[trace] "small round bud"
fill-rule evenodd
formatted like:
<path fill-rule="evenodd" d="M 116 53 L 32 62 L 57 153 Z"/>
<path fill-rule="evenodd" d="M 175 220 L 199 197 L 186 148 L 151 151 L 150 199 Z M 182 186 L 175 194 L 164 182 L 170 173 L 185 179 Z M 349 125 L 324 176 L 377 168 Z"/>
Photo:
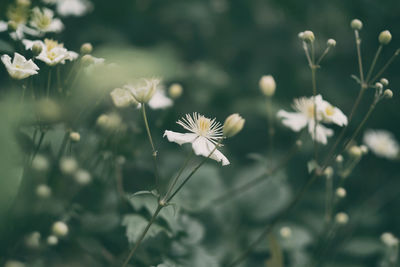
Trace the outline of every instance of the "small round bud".
<path fill-rule="evenodd" d="M 47 244 L 51 246 L 57 245 L 58 243 L 58 238 L 56 236 L 52 235 L 48 236 L 47 240 Z"/>
<path fill-rule="evenodd" d="M 342 163 L 344 159 L 342 155 L 338 154 L 340 155 L 337 155 L 336 160 L 337 163 Z"/>
<path fill-rule="evenodd" d="M 38 118 L 42 121 L 47 122 L 49 123 L 58 121 L 61 117 L 61 109 L 57 102 L 54 101 L 50 99 L 45 98 L 40 100 L 36 103 L 36 110 Z"/>
<path fill-rule="evenodd" d="M 352 23 L 350 24 L 352 29 L 357 30 L 361 30 L 363 26 L 363 23 L 358 19 L 354 19 L 350 22 Z"/>
<path fill-rule="evenodd" d="M 102 130 L 107 131 L 113 131 L 117 130 L 122 127 L 122 121 L 121 117 L 118 114 L 114 113 L 110 113 L 112 114 L 103 114 L 99 116 L 96 122 L 96 123 Z"/>
<path fill-rule="evenodd" d="M 304 40 L 304 32 L 300 32 L 299 34 L 298 32 L 298 38 L 302 40 Z"/>
<path fill-rule="evenodd" d="M 82 65 L 83 64 L 85 66 L 87 66 L 94 63 L 94 59 L 91 55 L 87 54 L 85 55 L 81 58 Z"/>
<path fill-rule="evenodd" d="M 382 31 L 379 35 L 378 39 L 380 44 L 385 45 L 386 45 L 391 41 L 392 37 L 391 33 L 387 30 L 383 31 Z"/>
<path fill-rule="evenodd" d="M 60 169 L 62 173 L 66 175 L 70 175 L 74 173 L 77 169 L 78 168 L 78 164 L 76 160 L 74 158 L 70 157 L 64 157 L 60 159 Z"/>
<path fill-rule="evenodd" d="M 36 195 L 41 198 L 47 198 L 51 196 L 51 188 L 44 184 L 41 184 L 36 187 Z"/>
<path fill-rule="evenodd" d="M 361 149 L 360 148 L 360 147 L 353 145 L 355 146 L 352 146 L 350 147 L 348 153 L 349 151 L 349 155 L 355 158 L 357 158 L 361 157 L 363 153 Z"/>
<path fill-rule="evenodd" d="M 82 45 L 80 49 L 81 54 L 85 55 L 90 54 L 91 54 L 93 50 L 93 46 L 89 43 L 86 43 L 82 44 Z"/>
<path fill-rule="evenodd" d="M 381 240 L 386 246 L 391 247 L 397 246 L 399 243 L 399 241 L 392 233 L 386 232 L 381 235 Z"/>
<path fill-rule="evenodd" d="M 391 99 L 393 97 L 393 93 L 392 90 L 388 89 L 387 88 L 384 92 L 384 97 L 388 99 Z"/>
<path fill-rule="evenodd" d="M 30 248 L 35 249 L 39 247 L 40 246 L 40 242 L 41 234 L 38 232 L 36 231 L 31 233 L 25 237 L 25 245 Z"/>
<path fill-rule="evenodd" d="M 324 171 L 324 174 L 327 179 L 329 179 L 333 177 L 334 172 L 332 167 L 331 166 L 327 167 Z"/>
<path fill-rule="evenodd" d="M 171 97 L 175 99 L 180 97 L 181 96 L 183 92 L 183 88 L 180 84 L 176 83 L 175 83 L 171 85 L 170 86 L 168 90 L 168 92 L 170 96 Z"/>
<path fill-rule="evenodd" d="M 388 86 L 389 84 L 389 83 L 388 79 L 384 78 L 381 78 L 380 81 L 380 83 L 384 85 L 384 86 Z"/>
<path fill-rule="evenodd" d="M 379 82 L 376 82 L 375 84 L 375 88 L 379 89 L 377 90 L 382 90 L 383 88 L 383 84 Z"/>
<path fill-rule="evenodd" d="M 347 193 L 345 189 L 342 187 L 340 187 L 336 189 L 336 196 L 340 198 L 342 198 L 346 197 Z"/>
<path fill-rule="evenodd" d="M 79 142 L 81 137 L 79 136 L 81 135 L 77 132 L 71 132 L 69 136 L 70 140 L 73 142 Z"/>
<path fill-rule="evenodd" d="M 335 47 L 336 45 L 336 41 L 333 39 L 328 39 L 327 44 L 327 46 L 331 47 Z"/>
<path fill-rule="evenodd" d="M 18 6 L 25 7 L 29 7 L 31 5 L 31 1 L 29 0 L 18 0 L 16 1 Z"/>
<path fill-rule="evenodd" d="M 125 164 L 126 160 L 127 159 L 123 156 L 118 156 L 116 159 L 116 163 L 120 165 L 121 165 Z"/>
<path fill-rule="evenodd" d="M 27 266 L 23 263 L 19 261 L 12 260 L 8 260 L 5 264 L 4 267 L 25 267 Z"/>
<path fill-rule="evenodd" d="M 300 140 L 297 140 L 295 144 L 296 144 L 297 148 L 300 148 L 303 144 L 304 143 Z"/>
<path fill-rule="evenodd" d="M 41 44 L 39 42 L 35 42 L 32 47 L 32 52 L 34 57 L 38 56 L 42 52 L 43 48 Z"/>
<path fill-rule="evenodd" d="M 77 170 L 74 176 L 76 182 L 82 185 L 86 185 L 90 183 L 92 178 L 89 172 L 85 170 L 81 169 L 80 169 L 78 170 Z"/>
<path fill-rule="evenodd" d="M 272 75 L 265 75 L 263 76 L 262 76 L 259 82 L 259 86 L 262 92 L 265 96 L 270 97 L 274 95 L 276 88 L 276 83 Z"/>
<path fill-rule="evenodd" d="M 45 156 L 38 154 L 40 155 L 36 155 L 32 162 L 32 168 L 37 171 L 44 171 L 48 170 L 49 166 L 49 162 L 46 157 L 43 157 Z"/>
<path fill-rule="evenodd" d="M 314 33 L 312 31 L 308 30 L 306 31 L 304 31 L 302 37 L 303 37 L 302 39 L 307 42 L 314 42 L 315 38 Z"/>
<path fill-rule="evenodd" d="M 360 148 L 363 154 L 367 154 L 368 152 L 369 151 L 367 146 L 365 145 L 361 145 Z"/>
<path fill-rule="evenodd" d="M 67 225 L 63 222 L 61 221 L 57 221 L 59 222 L 55 222 L 52 227 L 52 232 L 55 236 L 60 237 L 66 236 L 67 235 L 69 230 Z"/>
<path fill-rule="evenodd" d="M 349 219 L 349 217 L 346 213 L 342 212 L 340 212 L 336 214 L 335 219 L 336 223 L 343 225 L 348 223 Z"/>
<path fill-rule="evenodd" d="M 286 227 L 282 227 L 280 230 L 280 235 L 284 238 L 290 238 L 292 234 L 292 231 L 290 227 L 284 226 Z"/>
<path fill-rule="evenodd" d="M 15 32 L 18 28 L 18 23 L 17 23 L 14 21 L 9 21 L 8 24 L 8 31 L 11 32 Z"/>
<path fill-rule="evenodd" d="M 231 137 L 235 135 L 241 131 L 244 125 L 245 121 L 239 114 L 235 113 L 227 117 L 224 123 L 223 128 L 223 135 L 226 137 Z"/>

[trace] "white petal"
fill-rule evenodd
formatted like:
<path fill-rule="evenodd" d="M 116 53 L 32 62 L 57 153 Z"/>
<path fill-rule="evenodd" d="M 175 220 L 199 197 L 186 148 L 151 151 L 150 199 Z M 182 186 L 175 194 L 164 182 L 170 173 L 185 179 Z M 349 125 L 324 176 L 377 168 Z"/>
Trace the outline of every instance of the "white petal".
<path fill-rule="evenodd" d="M 286 126 L 297 132 L 304 128 L 307 124 L 307 118 L 301 113 L 289 112 L 283 111 L 285 110 L 280 110 L 277 114 L 277 118 L 282 118 L 282 123 Z"/>
<path fill-rule="evenodd" d="M 115 88 L 110 94 L 111 97 L 113 102 L 116 107 L 120 107 L 122 108 L 130 106 L 132 104 L 136 103 L 136 102 L 131 94 L 128 90 L 119 88 Z"/>
<path fill-rule="evenodd" d="M 196 155 L 200 155 L 206 157 L 208 157 L 210 154 L 215 148 L 215 144 L 214 144 L 204 137 L 200 136 L 192 143 L 192 147 Z M 216 149 L 210 157 L 210 158 L 222 163 L 223 166 L 230 164 L 229 160 L 219 151 Z"/>
<path fill-rule="evenodd" d="M 12 65 L 11 61 L 11 57 L 9 55 L 5 54 L 6 55 L 2 55 L 1 59 L 3 63 L 6 67 L 7 68 L 8 68 Z"/>
<path fill-rule="evenodd" d="M 53 19 L 53 20 L 47 30 L 47 31 L 52 32 L 57 32 L 55 33 L 61 32 L 64 28 L 64 26 L 60 19 Z"/>
<path fill-rule="evenodd" d="M 173 101 L 169 98 L 165 96 L 165 93 L 161 90 L 157 90 L 154 94 L 153 96 L 148 103 L 149 107 L 153 109 L 160 109 L 169 107 L 173 105 Z"/>
<path fill-rule="evenodd" d="M 13 64 L 16 65 L 22 65 L 26 62 L 26 58 L 21 55 L 20 54 L 15 52 L 14 55 Z"/>
<path fill-rule="evenodd" d="M 166 130 L 163 136 L 167 136 L 168 140 L 168 141 L 177 143 L 177 144 L 181 145 L 185 143 L 192 143 L 197 137 L 197 135 L 192 133 L 179 133 L 171 131 Z"/>
<path fill-rule="evenodd" d="M 4 21 L 0 21 L 0 32 L 3 32 L 7 30 L 8 28 L 8 23 Z"/>
<path fill-rule="evenodd" d="M 317 140 L 316 141 L 325 145 L 327 144 L 327 138 L 333 136 L 334 133 L 333 130 L 326 127 L 320 124 L 317 124 L 316 131 L 316 137 L 314 134 L 314 121 L 310 121 L 308 127 L 309 125 L 308 130 L 311 135 L 313 140 Z"/>

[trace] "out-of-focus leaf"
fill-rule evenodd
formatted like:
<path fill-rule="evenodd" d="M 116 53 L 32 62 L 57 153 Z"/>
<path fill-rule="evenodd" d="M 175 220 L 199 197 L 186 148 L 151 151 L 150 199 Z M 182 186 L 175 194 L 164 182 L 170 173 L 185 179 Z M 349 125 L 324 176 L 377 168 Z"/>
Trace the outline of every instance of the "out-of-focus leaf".
<path fill-rule="evenodd" d="M 6 53 L 10 53 L 14 52 L 14 50 L 12 46 L 12 45 L 5 41 L 0 39 L 0 52 Z"/>
<path fill-rule="evenodd" d="M 181 226 L 185 233 L 185 234 L 184 238 L 183 236 L 180 241 L 184 244 L 189 245 L 193 245 L 199 243 L 202 239 L 204 235 L 205 230 L 202 224 L 198 221 L 192 218 L 187 215 L 182 215 L 180 218 L 179 222 Z"/>
<path fill-rule="evenodd" d="M 148 223 L 148 220 L 147 220 L 143 217 L 139 215 L 133 214 L 128 214 L 130 215 L 125 215 L 122 221 L 122 225 L 126 227 L 126 235 L 130 243 L 135 243 L 139 238 L 146 227 Z M 161 232 L 165 232 L 166 234 L 171 235 L 171 232 L 169 231 L 165 228 L 155 223 L 153 223 L 147 233 L 144 239 L 145 240 L 156 235 Z"/>
<path fill-rule="evenodd" d="M 116 213 L 92 214 L 94 213 L 86 213 L 81 216 L 81 219 L 82 227 L 88 231 L 95 232 L 105 232 L 110 231 L 119 225 L 120 219 L 119 220 L 119 215 Z"/>
<path fill-rule="evenodd" d="M 195 247 L 189 260 L 184 263 L 183 266 L 202 267 L 219 267 L 218 261 L 203 248 L 201 247 Z"/>
<path fill-rule="evenodd" d="M 342 250 L 347 254 L 354 256 L 362 257 L 369 256 L 380 253 L 382 251 L 383 247 L 381 243 L 378 239 L 376 239 L 368 237 L 359 237 L 351 240 L 346 244 L 343 246 Z"/>

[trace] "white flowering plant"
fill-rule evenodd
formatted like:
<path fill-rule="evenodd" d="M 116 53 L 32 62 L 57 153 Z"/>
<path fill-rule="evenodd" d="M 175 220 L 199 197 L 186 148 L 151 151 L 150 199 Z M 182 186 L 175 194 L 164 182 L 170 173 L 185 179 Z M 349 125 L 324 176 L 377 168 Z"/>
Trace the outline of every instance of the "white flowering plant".
<path fill-rule="evenodd" d="M 0 3 L 1 101 L 0 154 L 0 265 L 8 267 L 43 266 L 199 267 L 270 266 L 371 266 L 390 267 L 399 265 L 399 222 L 397 218 L 400 150 L 397 122 L 399 118 L 396 90 L 398 80 L 393 71 L 400 50 L 392 47 L 396 42 L 389 30 L 369 33 L 361 20 L 344 21 L 348 26 L 327 32 L 318 27 L 318 19 L 312 20 L 315 29 L 300 32 L 272 23 L 281 20 L 267 10 L 287 12 L 285 8 L 253 0 L 242 4 L 221 0 L 166 5 L 153 1 L 122 1 L 111 4 L 106 1 L 74 0 L 8 0 Z M 288 36 L 265 41 L 264 30 L 272 34 L 274 29 L 286 29 Z M 248 36 L 249 40 L 232 47 L 239 34 Z M 236 18 L 235 14 L 245 14 L 247 7 L 249 16 Z"/>

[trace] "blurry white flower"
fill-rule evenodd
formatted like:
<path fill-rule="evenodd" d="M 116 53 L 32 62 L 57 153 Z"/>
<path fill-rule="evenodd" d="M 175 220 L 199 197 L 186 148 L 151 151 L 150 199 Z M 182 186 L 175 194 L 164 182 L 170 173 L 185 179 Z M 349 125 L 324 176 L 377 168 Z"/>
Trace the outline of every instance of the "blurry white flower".
<path fill-rule="evenodd" d="M 316 135 L 315 137 L 314 128 L 315 123 L 314 120 L 314 102 L 313 97 L 308 98 L 306 97 L 302 97 L 294 100 L 293 108 L 297 112 L 287 112 L 281 109 L 277 114 L 278 118 L 282 118 L 282 123 L 286 126 L 297 132 L 304 128 L 308 125 L 308 130 L 311 135 L 313 139 L 323 144 L 327 144 L 327 138 L 333 135 L 333 130 L 326 127 L 319 123 L 323 118 L 323 110 L 321 110 L 325 105 L 320 94 L 315 97 L 315 102 L 317 109 L 316 113 L 317 117 Z"/>
<path fill-rule="evenodd" d="M 370 148 L 372 152 L 379 156 L 388 158 L 389 159 L 394 159 L 398 156 L 400 148 L 398 143 L 392 133 L 385 130 L 367 130 L 364 135 L 363 142 Z"/>
<path fill-rule="evenodd" d="M 397 246 L 399 243 L 399 239 L 395 237 L 392 233 L 386 232 L 381 235 L 381 240 L 386 246 L 390 247 Z"/>
<path fill-rule="evenodd" d="M 11 57 L 8 55 L 2 55 L 1 59 L 7 70 L 7 71 L 12 78 L 20 80 L 20 79 L 24 79 L 32 75 L 38 74 L 39 67 L 31 60 L 27 60 L 21 55 L 17 53 L 14 53 L 14 57 L 12 62 Z"/>
<path fill-rule="evenodd" d="M 48 4 L 56 4 L 56 11 L 62 16 L 80 16 L 84 15 L 90 11 L 92 10 L 93 6 L 91 2 L 87 0 L 44 0 L 42 1 Z"/>
<path fill-rule="evenodd" d="M 2 32 L 7 31 L 8 27 L 8 23 L 4 21 L 0 21 L 0 32 Z"/>
<path fill-rule="evenodd" d="M 197 113 L 193 113 L 193 117 L 188 114 L 176 123 L 192 133 L 179 133 L 171 131 L 166 130 L 164 134 L 170 142 L 174 142 L 180 145 L 187 143 L 192 143 L 192 148 L 196 155 L 200 155 L 206 157 L 215 149 L 210 158 L 222 163 L 222 165 L 226 165 L 230 164 L 229 160 L 218 150 L 215 147 L 220 139 L 223 138 L 222 129 L 222 125 L 214 119 L 210 119 L 203 116 Z"/>
<path fill-rule="evenodd" d="M 31 50 L 34 44 L 39 44 L 42 46 L 42 50 L 40 54 L 36 58 L 46 63 L 47 65 L 52 66 L 59 64 L 64 64 L 66 60 L 74 61 L 79 55 L 75 52 L 67 50 L 62 43 L 58 43 L 57 41 L 49 39 L 45 39 L 44 42 L 39 40 L 33 41 L 24 39 L 23 42 L 27 50 Z"/>
<path fill-rule="evenodd" d="M 131 85 L 126 85 L 125 88 L 129 90 L 132 94 L 136 101 L 140 103 L 148 103 L 155 93 L 158 85 L 161 81 L 158 79 L 151 79 L 149 80 L 145 79 L 141 79 L 138 83 L 133 86 Z"/>
<path fill-rule="evenodd" d="M 322 100 L 317 102 L 317 111 L 322 113 L 322 122 L 335 124 L 339 126 L 343 126 L 347 125 L 348 121 L 347 118 L 340 109 L 331 105 L 330 103 L 326 101 L 321 99 Z"/>
<path fill-rule="evenodd" d="M 137 101 L 134 99 L 132 95 L 128 90 L 119 88 L 116 88 L 112 91 L 111 91 L 110 95 L 113 102 L 116 107 L 123 108 L 130 106 L 132 104 L 138 105 Z"/>
<path fill-rule="evenodd" d="M 45 8 L 41 9 L 37 7 L 36 7 L 32 9 L 32 13 L 30 23 L 31 26 L 45 33 L 48 32 L 55 32 L 57 33 L 62 31 L 64 27 L 64 26 L 60 19 L 54 18 L 54 13 L 51 9 Z"/>
<path fill-rule="evenodd" d="M 41 184 L 36 187 L 36 192 L 37 196 L 39 196 L 41 198 L 46 198 L 50 197 L 51 193 L 52 192 L 50 187 L 49 187 L 45 184 Z"/>
<path fill-rule="evenodd" d="M 349 220 L 349 215 L 348 217 L 347 213 L 343 212 L 340 212 L 336 214 L 335 219 L 336 223 L 341 224 L 347 224 Z"/>
<path fill-rule="evenodd" d="M 60 169 L 64 174 L 69 175 L 73 174 L 77 169 L 78 168 L 78 164 L 76 160 L 74 158 L 70 157 L 64 157 L 60 159 Z"/>
<path fill-rule="evenodd" d="M 165 95 L 165 93 L 164 89 L 157 88 L 154 94 L 151 98 L 148 103 L 149 107 L 153 109 L 161 109 L 169 107 L 173 105 L 173 101 Z"/>
<path fill-rule="evenodd" d="M 63 222 L 61 221 L 57 221 L 59 222 L 55 222 L 52 227 L 52 232 L 55 236 L 60 237 L 65 236 L 67 235 L 69 230 L 67 225 Z"/>

